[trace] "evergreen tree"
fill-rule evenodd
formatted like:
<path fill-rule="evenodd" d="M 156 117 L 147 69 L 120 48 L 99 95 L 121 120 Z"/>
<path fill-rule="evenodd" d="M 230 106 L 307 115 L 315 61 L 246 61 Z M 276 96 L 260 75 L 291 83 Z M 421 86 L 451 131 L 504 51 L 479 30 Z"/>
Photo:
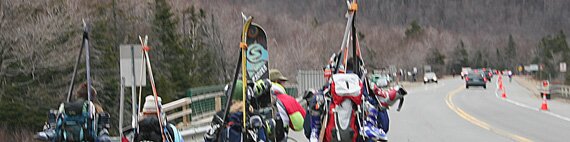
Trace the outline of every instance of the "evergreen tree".
<path fill-rule="evenodd" d="M 460 71 L 462 67 L 470 66 L 469 65 L 469 56 L 467 51 L 465 48 L 464 42 L 461 39 L 459 43 L 456 47 L 455 47 L 451 54 L 450 58 L 451 60 L 450 65 L 451 70 Z"/>
<path fill-rule="evenodd" d="M 120 66 L 119 43 L 125 38 L 120 36 L 120 31 L 117 22 L 116 14 L 120 15 L 123 11 L 115 9 L 114 8 L 115 3 L 111 2 L 99 2 L 94 4 L 95 10 L 93 14 L 98 18 L 91 22 L 93 23 L 90 32 L 90 47 L 92 52 L 91 56 L 92 60 L 91 68 L 92 68 L 93 85 L 97 90 L 97 98 L 106 112 L 110 113 L 111 119 L 111 126 L 118 126 L 119 116 L 120 92 L 119 87 L 121 82 L 120 75 Z M 117 131 L 111 130 L 111 134 L 116 134 Z M 86 79 L 80 77 L 80 83 Z M 125 116 L 130 116 L 130 111 L 125 111 L 128 112 Z M 131 110 L 126 107 L 125 110 Z"/>
<path fill-rule="evenodd" d="M 444 65 L 445 63 L 445 55 L 442 54 L 440 50 L 436 48 L 432 48 L 430 52 L 426 57 L 426 63 L 430 65 Z"/>
<path fill-rule="evenodd" d="M 509 35 L 509 38 L 507 47 L 505 53 L 505 61 L 507 61 L 506 65 L 508 69 L 514 67 L 514 65 L 518 64 L 515 62 L 519 61 L 516 59 L 517 55 L 516 43 L 515 43 L 512 35 Z"/>

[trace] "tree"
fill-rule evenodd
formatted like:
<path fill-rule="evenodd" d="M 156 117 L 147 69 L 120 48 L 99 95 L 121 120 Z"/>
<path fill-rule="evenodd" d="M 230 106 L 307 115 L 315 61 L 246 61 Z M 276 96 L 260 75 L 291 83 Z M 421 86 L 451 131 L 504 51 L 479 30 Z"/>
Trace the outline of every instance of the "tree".
<path fill-rule="evenodd" d="M 506 66 L 508 68 L 510 68 L 515 67 L 513 66 L 519 63 L 514 63 L 518 61 L 517 58 L 517 52 L 516 43 L 515 43 L 512 35 L 510 33 L 508 43 L 505 53 L 505 61 L 507 61 Z"/>
<path fill-rule="evenodd" d="M 439 49 L 435 48 L 432 48 L 430 52 L 426 56 L 426 62 L 428 65 L 432 65 L 435 71 L 438 71 L 442 69 L 442 68 L 445 64 L 445 55 L 442 54 Z"/>
<path fill-rule="evenodd" d="M 503 54 L 502 55 L 499 48 L 496 48 L 496 59 L 494 68 L 497 69 L 503 69 L 507 68 L 505 66 L 505 58 Z"/>
<path fill-rule="evenodd" d="M 539 64 L 544 64 L 544 72 L 546 73 L 539 77 L 544 79 L 548 77 L 546 74 L 550 74 L 550 76 L 555 77 L 558 75 L 558 70 L 556 69 L 557 65 L 561 62 L 570 62 L 570 57 L 568 57 L 570 54 L 570 50 L 566 40 L 566 36 L 563 31 L 561 31 L 554 35 L 548 35 L 542 38 L 538 46 L 536 56 L 533 62 Z M 567 71 L 566 76 L 566 82 L 570 82 L 570 75 Z"/>
<path fill-rule="evenodd" d="M 470 66 L 469 65 L 469 56 L 464 44 L 463 40 L 460 40 L 459 44 L 455 47 L 450 56 L 451 61 L 449 67 L 450 65 L 451 70 L 460 71 L 462 67 Z"/>
<path fill-rule="evenodd" d="M 423 31 L 421 27 L 415 19 L 410 25 L 411 26 L 407 29 L 406 29 L 405 33 L 406 37 L 415 37 L 417 36 Z"/>

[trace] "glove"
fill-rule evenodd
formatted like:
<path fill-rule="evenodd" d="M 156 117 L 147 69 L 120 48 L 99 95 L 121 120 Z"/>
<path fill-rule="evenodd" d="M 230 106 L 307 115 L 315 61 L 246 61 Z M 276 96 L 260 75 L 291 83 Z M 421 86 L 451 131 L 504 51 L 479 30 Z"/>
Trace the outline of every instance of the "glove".
<path fill-rule="evenodd" d="M 254 94 L 256 94 L 253 96 L 260 96 L 265 94 L 269 94 L 270 93 L 272 84 L 270 80 L 268 79 L 264 79 L 262 80 L 258 80 L 255 84 Z"/>

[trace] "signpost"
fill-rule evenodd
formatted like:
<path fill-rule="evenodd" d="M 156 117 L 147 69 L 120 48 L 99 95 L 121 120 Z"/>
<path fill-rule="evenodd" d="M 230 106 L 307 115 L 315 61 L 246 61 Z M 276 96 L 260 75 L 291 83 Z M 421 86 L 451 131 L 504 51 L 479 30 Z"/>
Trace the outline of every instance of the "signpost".
<path fill-rule="evenodd" d="M 146 74 L 143 62 L 142 55 L 142 46 L 137 44 L 128 44 L 126 45 L 120 45 L 120 73 L 122 86 L 130 86 L 132 91 L 131 90 L 132 112 L 133 115 L 132 120 L 132 127 L 134 128 L 135 124 L 137 121 L 138 112 L 137 107 L 139 105 L 137 100 L 136 93 L 136 86 L 146 86 Z M 126 87 L 121 87 L 121 95 L 120 105 L 124 105 L 124 88 Z M 119 126 L 120 131 L 122 134 L 122 129 L 123 125 L 121 119 Z M 121 109 L 119 114 L 122 119 L 123 117 L 123 109 Z"/>
<path fill-rule="evenodd" d="M 563 73 L 567 71 L 567 66 L 565 62 L 561 62 L 560 65 L 560 72 L 564 72 Z"/>

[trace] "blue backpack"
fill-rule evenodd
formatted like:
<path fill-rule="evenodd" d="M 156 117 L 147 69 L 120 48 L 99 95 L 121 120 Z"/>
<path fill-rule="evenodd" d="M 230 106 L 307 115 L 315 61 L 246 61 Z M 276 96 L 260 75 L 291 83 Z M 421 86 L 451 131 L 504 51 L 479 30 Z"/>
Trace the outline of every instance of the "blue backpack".
<path fill-rule="evenodd" d="M 57 122 L 56 129 L 56 133 L 57 135 L 55 141 L 71 141 L 75 142 L 88 141 L 94 141 L 96 138 L 96 133 L 95 120 L 94 116 L 95 110 L 92 102 L 79 100 L 79 101 L 65 103 L 60 106 L 60 117 Z"/>

